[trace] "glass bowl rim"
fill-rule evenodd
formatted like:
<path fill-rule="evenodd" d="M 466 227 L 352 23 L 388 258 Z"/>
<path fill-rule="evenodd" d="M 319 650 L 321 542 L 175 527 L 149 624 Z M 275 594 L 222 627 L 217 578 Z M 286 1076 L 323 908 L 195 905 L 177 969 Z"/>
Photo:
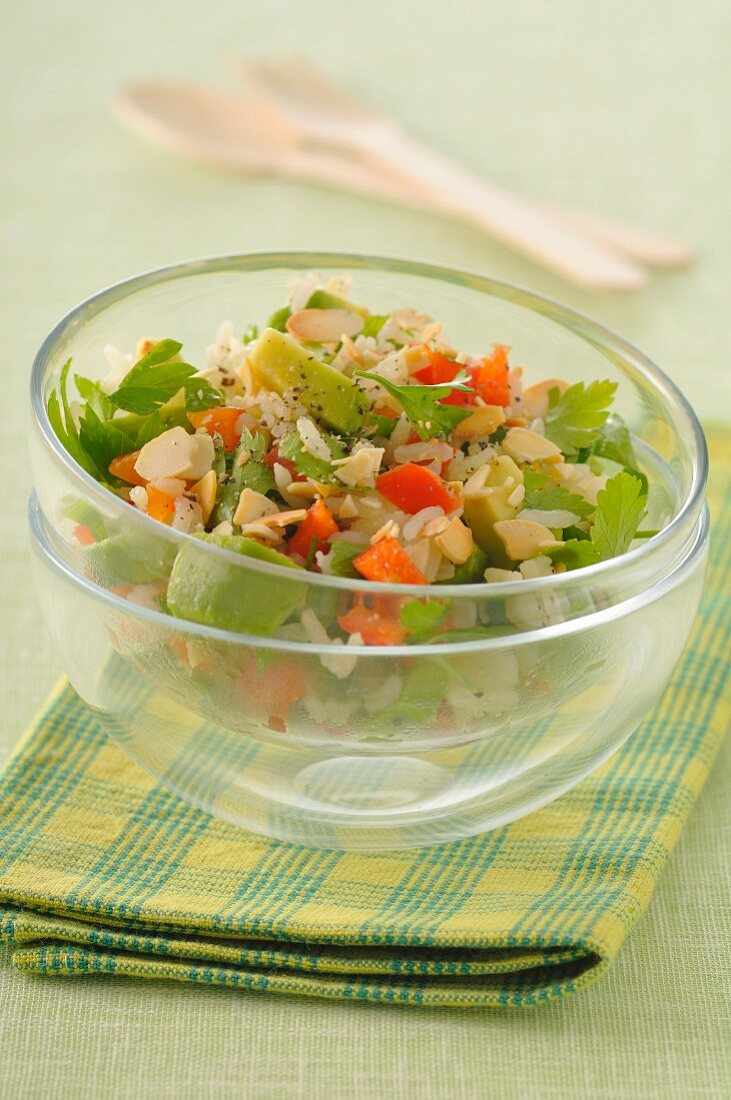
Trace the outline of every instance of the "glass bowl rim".
<path fill-rule="evenodd" d="M 94 496 L 104 501 L 119 499 L 102 486 L 65 450 L 52 427 L 43 398 L 43 379 L 52 353 L 69 328 L 90 308 L 94 317 L 110 305 L 148 287 L 186 277 L 235 269 L 244 273 L 289 266 L 301 270 L 342 265 L 357 270 L 388 271 L 464 286 L 504 300 L 512 301 L 559 324 L 601 351 L 610 350 L 632 364 L 675 411 L 688 419 L 697 453 L 688 494 L 670 523 L 638 547 L 602 562 L 552 576 L 491 583 L 414 585 L 383 583 L 307 572 L 301 583 L 349 591 L 365 589 L 369 593 L 460 599 L 510 595 L 593 583 L 595 577 L 601 584 L 612 572 L 630 572 L 636 562 L 639 566 L 683 528 L 702 503 L 708 475 L 708 451 L 704 434 L 693 408 L 675 383 L 644 353 L 594 319 L 551 298 L 514 284 L 459 268 L 391 256 L 335 251 L 280 250 L 263 252 L 229 253 L 185 260 L 154 268 L 111 284 L 78 303 L 61 317 L 45 338 L 34 359 L 31 372 L 30 389 L 32 411 L 44 440 L 54 454 Z M 265 576 L 294 578 L 289 568 L 246 557 L 244 565 L 240 554 L 205 542 L 206 552 Z M 192 536 L 166 526 L 134 509 L 128 518 L 149 532 L 181 546 Z"/>
<path fill-rule="evenodd" d="M 56 572 L 92 598 L 128 615 L 167 629 L 176 628 L 206 640 L 300 654 L 376 657 L 430 656 L 443 657 L 503 649 L 556 639 L 596 628 L 636 612 L 657 600 L 683 580 L 685 574 L 708 545 L 710 528 L 710 514 L 707 504 L 703 505 L 694 533 L 693 543 L 676 567 L 650 586 L 626 599 L 584 616 L 531 630 L 509 633 L 478 640 L 450 643 L 377 646 L 312 643 L 238 633 L 176 617 L 143 606 L 107 590 L 78 572 L 66 561 L 60 558 L 48 539 L 45 528 L 47 523 L 34 490 L 31 490 L 27 514 L 33 550 Z"/>

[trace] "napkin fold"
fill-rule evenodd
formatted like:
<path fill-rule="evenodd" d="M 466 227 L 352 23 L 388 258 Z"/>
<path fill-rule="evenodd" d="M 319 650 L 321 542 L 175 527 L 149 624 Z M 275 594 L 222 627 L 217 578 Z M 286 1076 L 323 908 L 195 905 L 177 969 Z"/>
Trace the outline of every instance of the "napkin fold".
<path fill-rule="evenodd" d="M 584 987 L 604 973 L 650 900 L 661 871 L 711 767 L 731 713 L 727 688 L 731 600 L 727 546 L 731 545 L 731 436 L 714 438 L 711 498 L 714 520 L 710 575 L 699 618 L 679 669 L 653 713 L 612 760 L 570 792 L 543 809 L 491 833 L 440 847 L 379 854 L 310 850 L 247 833 L 191 807 L 161 787 L 110 741 L 65 680 L 57 687 L 0 777 L 0 939 L 13 944 L 12 961 L 19 970 L 50 976 L 102 974 L 145 977 L 339 999 L 445 1006 L 524 1006 L 548 1001 Z"/>

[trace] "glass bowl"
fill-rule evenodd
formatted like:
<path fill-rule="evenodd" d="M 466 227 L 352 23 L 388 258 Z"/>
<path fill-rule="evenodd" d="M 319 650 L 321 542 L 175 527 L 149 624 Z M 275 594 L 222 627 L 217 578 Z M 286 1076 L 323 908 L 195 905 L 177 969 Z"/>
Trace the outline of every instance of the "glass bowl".
<path fill-rule="evenodd" d="M 238 633 L 288 636 L 303 645 L 311 644 L 295 626 L 305 608 L 314 612 L 326 638 L 338 636 L 337 620 L 353 603 L 380 597 L 391 600 L 424 599 L 423 587 L 387 586 L 284 569 L 201 542 L 147 517 L 95 482 L 62 447 L 49 422 L 45 404 L 65 362 L 72 357 L 74 371 L 96 379 L 108 371 L 101 349 L 108 343 L 130 350 L 141 336 L 176 337 L 195 363 L 223 319 L 245 324 L 269 315 L 281 302 L 290 278 L 315 268 L 324 275 L 354 276 L 357 297 L 375 311 L 415 305 L 443 322 L 447 335 L 458 346 L 477 353 L 496 341 L 512 346 L 511 362 L 523 364 L 530 379 L 558 375 L 571 382 L 607 378 L 619 383 L 616 407 L 631 429 L 639 463 L 651 482 L 647 526 L 662 531 L 623 557 L 561 576 L 491 585 L 429 586 L 428 597 L 441 603 L 459 641 L 471 629 L 514 632 L 578 620 L 642 593 L 673 571 L 686 558 L 696 538 L 707 469 L 705 442 L 696 418 L 679 391 L 646 357 L 589 319 L 530 292 L 469 273 L 393 259 L 324 253 L 275 253 L 210 259 L 176 265 L 119 283 L 81 304 L 60 321 L 43 344 L 33 367 L 31 460 L 37 497 L 56 539 L 56 552 L 74 569 L 102 587 L 133 600 L 163 606 L 170 573 L 193 576 L 211 597 L 205 615 L 190 607 L 185 616 Z M 97 541 L 92 547 L 79 541 L 78 530 L 92 531 Z"/>
<path fill-rule="evenodd" d="M 308 846 L 379 851 L 448 842 L 503 825 L 550 801 L 586 776 L 624 742 L 660 695 L 685 645 L 701 596 L 708 545 L 708 514 L 703 509 L 682 559 L 662 579 L 610 607 L 536 629 L 496 634 L 474 642 L 393 647 L 339 647 L 248 636 L 177 619 L 109 592 L 73 568 L 60 551 L 64 544 L 33 497 L 29 510 L 34 565 L 41 608 L 70 680 L 110 736 L 158 780 L 196 806 L 250 830 Z"/>

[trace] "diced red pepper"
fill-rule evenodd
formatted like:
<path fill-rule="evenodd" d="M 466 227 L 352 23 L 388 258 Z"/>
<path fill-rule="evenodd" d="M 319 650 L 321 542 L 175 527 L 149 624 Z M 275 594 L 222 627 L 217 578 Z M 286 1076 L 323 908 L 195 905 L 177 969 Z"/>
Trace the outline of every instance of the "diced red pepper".
<path fill-rule="evenodd" d="M 280 464 L 288 470 L 294 481 L 305 481 L 306 477 L 297 471 L 292 460 L 279 456 L 279 444 L 275 444 L 262 459 L 263 463 L 268 466 L 273 470 L 275 464 Z"/>
<path fill-rule="evenodd" d="M 146 511 L 147 515 L 168 525 L 172 524 L 175 508 L 175 497 L 153 486 L 148 486 L 147 491 L 147 504 Z"/>
<path fill-rule="evenodd" d="M 291 661 L 258 667 L 255 655 L 250 655 L 239 685 L 241 693 L 246 703 L 253 706 L 267 716 L 268 723 L 271 728 L 284 732 L 287 727 L 287 721 L 292 708 L 298 700 L 304 696 L 307 690 L 307 677 L 302 663 Z"/>
<path fill-rule="evenodd" d="M 385 497 L 403 511 L 410 514 L 416 514 L 425 507 L 438 506 L 448 513 L 456 509 L 459 505 L 457 498 L 449 489 L 442 478 L 426 467 L 410 462 L 393 468 L 379 475 L 376 480 L 376 488 Z"/>
<path fill-rule="evenodd" d="M 413 377 L 425 385 L 436 385 L 452 381 L 462 368 L 459 364 L 440 353 L 428 350 L 428 361 L 426 365 L 414 373 Z"/>
<path fill-rule="evenodd" d="M 356 597 L 352 608 L 346 613 L 338 617 L 338 623 L 347 634 L 360 634 L 365 645 L 400 645 L 403 641 L 406 633 L 393 609 L 383 607 L 377 599 L 371 601 L 374 606 L 367 606 L 363 597 Z"/>
<path fill-rule="evenodd" d="M 237 430 L 237 424 L 242 414 L 241 408 L 221 406 L 206 410 L 188 413 L 187 417 L 193 427 L 197 430 L 203 428 L 212 436 L 217 433 L 222 437 L 224 450 L 229 451 L 237 448 L 242 431 Z"/>
<path fill-rule="evenodd" d="M 84 524 L 77 524 L 73 530 L 73 534 L 79 544 L 84 546 L 88 546 L 94 544 L 96 540 L 92 532 L 88 526 Z"/>
<path fill-rule="evenodd" d="M 146 480 L 139 475 L 135 468 L 135 464 L 140 454 L 140 450 L 136 450 L 116 457 L 110 462 L 108 468 L 111 475 L 136 486 L 143 486 L 147 484 Z"/>
<path fill-rule="evenodd" d="M 337 524 L 330 510 L 323 500 L 317 500 L 308 510 L 306 517 L 298 526 L 297 530 L 288 541 L 288 551 L 307 559 L 312 551 L 313 542 L 316 550 L 326 551 L 327 547 L 327 542 L 339 529 Z"/>
<path fill-rule="evenodd" d="M 415 565 L 396 539 L 392 537 L 386 537 L 372 545 L 353 559 L 353 565 L 366 579 L 377 582 L 411 584 L 429 584 L 428 580 Z"/>
<path fill-rule="evenodd" d="M 510 403 L 510 396 L 508 374 L 508 347 L 496 344 L 491 355 L 483 359 L 480 366 L 475 369 L 473 376 L 473 384 L 475 389 L 486 404 L 506 406 Z"/>

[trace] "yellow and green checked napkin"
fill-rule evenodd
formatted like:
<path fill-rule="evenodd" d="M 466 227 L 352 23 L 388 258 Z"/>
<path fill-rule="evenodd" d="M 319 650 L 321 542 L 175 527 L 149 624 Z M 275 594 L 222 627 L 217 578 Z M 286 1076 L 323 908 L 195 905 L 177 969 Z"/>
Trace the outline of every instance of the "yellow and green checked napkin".
<path fill-rule="evenodd" d="M 731 444 L 727 436 L 714 446 L 714 544 L 709 582 L 694 636 L 672 684 L 649 719 L 607 765 L 552 805 L 496 832 L 444 847 L 377 854 L 312 851 L 248 834 L 188 806 L 156 784 L 103 735 L 96 722 L 65 682 L 55 691 L 0 780 L 0 938 L 13 944 L 16 968 L 48 976 L 100 974 L 147 977 L 328 998 L 430 1005 L 480 1006 L 537 1004 L 585 987 L 606 969 L 649 901 L 660 872 L 709 771 L 729 718 L 727 683 L 731 594 L 728 578 L 731 535 Z"/>

